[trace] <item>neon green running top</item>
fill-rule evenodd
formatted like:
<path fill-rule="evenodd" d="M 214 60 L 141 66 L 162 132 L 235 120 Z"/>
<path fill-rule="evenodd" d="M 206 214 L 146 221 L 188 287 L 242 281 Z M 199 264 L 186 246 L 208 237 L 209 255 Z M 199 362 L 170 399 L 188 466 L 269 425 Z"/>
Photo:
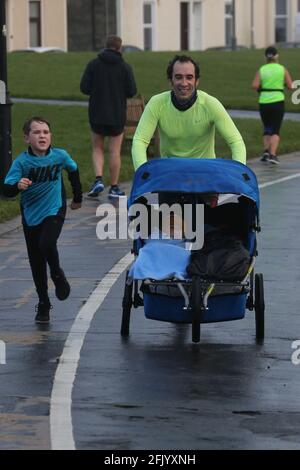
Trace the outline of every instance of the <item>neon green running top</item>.
<path fill-rule="evenodd" d="M 135 133 L 132 148 L 132 157 L 135 170 L 147 161 L 147 148 L 157 126 L 159 127 L 160 141 L 160 152 L 162 157 L 170 156 L 208 158 L 215 158 L 215 128 L 220 133 L 230 147 L 233 159 L 246 164 L 246 150 L 244 142 L 234 123 L 221 103 L 215 98 L 202 91 L 197 90 L 198 97 L 194 104 L 188 109 L 184 111 L 180 111 L 172 104 L 170 91 L 153 96 L 146 106 Z"/>
<path fill-rule="evenodd" d="M 262 89 L 266 89 L 283 90 L 285 83 L 285 67 L 277 63 L 269 63 L 264 65 L 259 69 L 260 79 L 260 86 Z M 283 91 L 263 91 L 260 93 L 259 102 L 260 104 L 264 104 L 273 103 L 277 102 L 284 101 L 285 97 Z"/>

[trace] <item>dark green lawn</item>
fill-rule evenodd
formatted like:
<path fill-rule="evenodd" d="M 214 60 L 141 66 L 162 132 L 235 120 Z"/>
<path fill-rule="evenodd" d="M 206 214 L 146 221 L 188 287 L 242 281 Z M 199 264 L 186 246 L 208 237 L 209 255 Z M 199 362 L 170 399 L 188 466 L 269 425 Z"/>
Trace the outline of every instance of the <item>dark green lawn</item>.
<path fill-rule="evenodd" d="M 20 97 L 76 99 L 87 99 L 79 90 L 79 85 L 82 74 L 87 62 L 96 56 L 96 53 L 51 53 L 45 54 L 23 53 L 8 53 L 9 89 L 12 96 Z M 251 90 L 251 83 L 256 71 L 264 61 L 263 50 L 245 50 L 234 52 L 206 51 L 202 52 L 188 52 L 193 58 L 199 62 L 201 71 L 200 88 L 209 93 L 219 98 L 224 105 L 229 108 L 250 109 L 257 109 L 257 94 Z M 139 92 L 148 100 L 152 95 L 168 89 L 168 82 L 166 78 L 166 69 L 168 62 L 176 52 L 136 52 L 124 54 L 125 59 L 132 65 L 136 78 Z M 282 49 L 280 57 L 283 64 L 289 69 L 293 79 L 300 79 L 300 49 Z M 287 93 L 287 110 L 297 112 L 300 107 L 292 104 L 289 93 Z"/>

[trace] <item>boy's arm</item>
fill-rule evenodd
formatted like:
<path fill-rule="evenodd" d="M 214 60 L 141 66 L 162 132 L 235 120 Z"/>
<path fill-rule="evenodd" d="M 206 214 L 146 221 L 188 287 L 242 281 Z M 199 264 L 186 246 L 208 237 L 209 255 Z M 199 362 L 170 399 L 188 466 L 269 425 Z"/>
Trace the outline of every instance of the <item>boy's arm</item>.
<path fill-rule="evenodd" d="M 76 170 L 68 172 L 68 178 L 70 182 L 72 189 L 73 195 L 73 199 L 70 205 L 71 209 L 77 209 L 81 207 L 82 201 L 82 190 L 78 167 Z"/>
<path fill-rule="evenodd" d="M 12 164 L 11 168 L 6 176 L 3 187 L 3 195 L 6 197 L 15 197 L 20 191 L 18 184 L 22 177 L 22 170 L 21 166 L 17 160 L 15 160 Z"/>
<path fill-rule="evenodd" d="M 69 180 L 72 188 L 73 195 L 73 199 L 71 205 L 70 204 L 71 209 L 77 209 L 81 207 L 82 199 L 82 190 L 79 173 L 78 166 L 77 164 L 70 156 L 65 150 L 64 155 L 65 159 L 64 161 L 63 168 L 67 171 Z"/>

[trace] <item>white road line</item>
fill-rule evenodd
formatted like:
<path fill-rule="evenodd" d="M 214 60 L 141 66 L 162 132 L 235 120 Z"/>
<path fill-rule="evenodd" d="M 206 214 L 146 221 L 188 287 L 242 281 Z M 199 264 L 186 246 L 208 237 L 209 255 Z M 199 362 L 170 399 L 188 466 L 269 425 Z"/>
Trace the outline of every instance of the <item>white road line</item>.
<path fill-rule="evenodd" d="M 133 262 L 133 255 L 128 253 L 120 260 L 119 260 L 100 282 L 90 296 L 85 304 L 78 313 L 68 336 L 55 374 L 51 397 L 50 408 L 50 428 L 51 448 L 55 450 L 75 450 L 75 444 L 73 435 L 72 418 L 72 391 L 78 365 L 80 358 L 80 353 L 84 340 L 94 316 L 112 287 L 122 273 Z"/>
<path fill-rule="evenodd" d="M 260 184 L 259 187 L 261 189 L 262 189 L 269 186 L 283 182 L 293 179 L 298 178 L 300 177 L 300 173 L 297 173 L 292 175 L 280 178 L 276 180 Z"/>
<path fill-rule="evenodd" d="M 77 315 L 66 341 L 63 352 L 58 365 L 54 379 L 50 405 L 50 428 L 51 448 L 55 450 L 76 450 L 73 434 L 72 417 L 72 391 L 80 358 L 80 353 L 84 340 L 94 316 L 112 287 L 122 273 L 133 262 L 133 255 L 128 253 L 119 261 L 113 267 L 99 283 Z M 296 178 L 300 177 L 300 172 L 292 175 L 258 185 L 260 189 Z"/>

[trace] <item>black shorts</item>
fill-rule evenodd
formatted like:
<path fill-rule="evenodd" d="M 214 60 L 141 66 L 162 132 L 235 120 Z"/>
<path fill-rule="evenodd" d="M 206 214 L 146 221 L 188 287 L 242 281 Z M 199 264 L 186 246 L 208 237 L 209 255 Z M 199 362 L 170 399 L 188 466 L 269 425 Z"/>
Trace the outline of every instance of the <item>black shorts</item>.
<path fill-rule="evenodd" d="M 117 136 L 123 133 L 124 129 L 124 127 L 120 127 L 108 125 L 102 125 L 91 123 L 90 124 L 91 130 L 95 133 L 104 136 Z"/>
<path fill-rule="evenodd" d="M 259 111 L 260 109 L 260 115 L 264 126 L 264 130 L 263 135 L 275 135 L 273 134 L 279 135 L 282 122 L 284 115 L 285 110 L 284 101 L 274 103 L 266 104 L 260 104 Z"/>

